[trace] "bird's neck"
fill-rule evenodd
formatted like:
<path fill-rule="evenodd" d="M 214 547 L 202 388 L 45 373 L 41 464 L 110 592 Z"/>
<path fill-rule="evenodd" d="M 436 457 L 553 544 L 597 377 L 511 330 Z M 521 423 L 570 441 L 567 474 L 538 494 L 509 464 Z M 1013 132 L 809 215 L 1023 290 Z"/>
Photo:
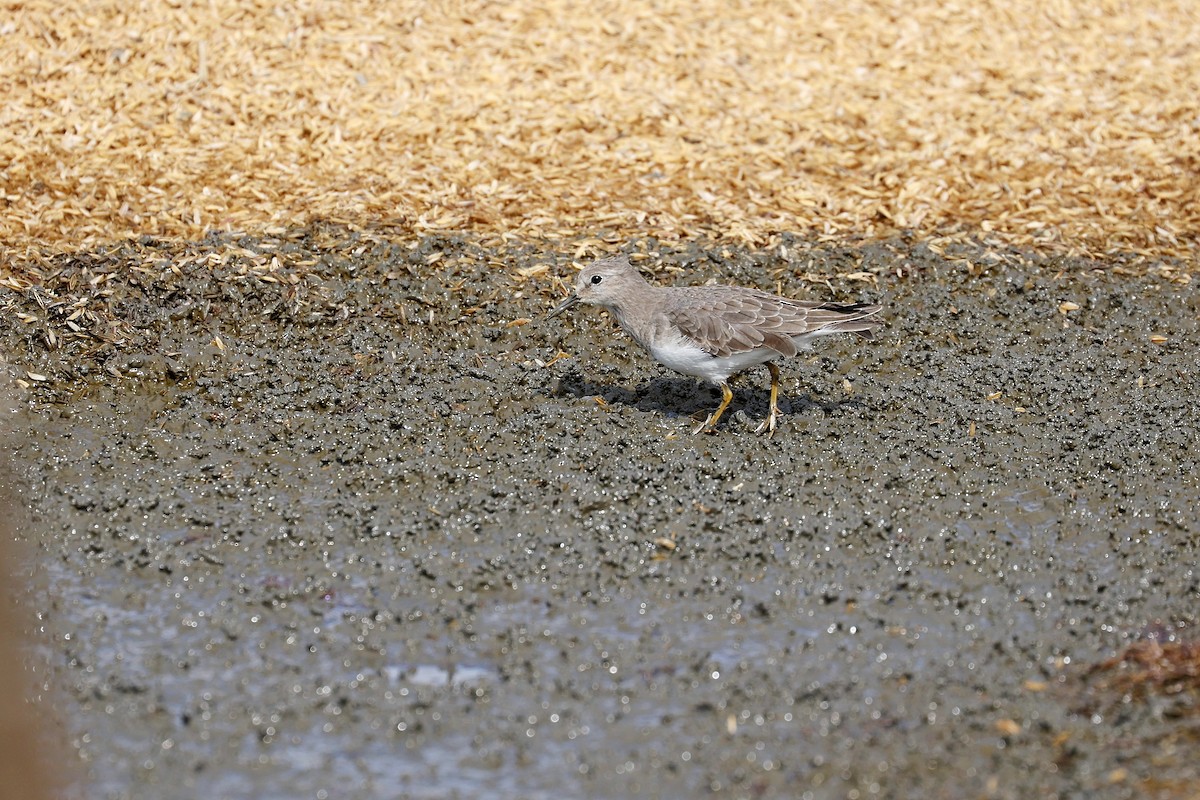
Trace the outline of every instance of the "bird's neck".
<path fill-rule="evenodd" d="M 622 329 L 644 349 L 648 350 L 655 322 L 660 310 L 660 294 L 665 290 L 644 282 L 631 288 L 607 307 L 616 317 Z"/>

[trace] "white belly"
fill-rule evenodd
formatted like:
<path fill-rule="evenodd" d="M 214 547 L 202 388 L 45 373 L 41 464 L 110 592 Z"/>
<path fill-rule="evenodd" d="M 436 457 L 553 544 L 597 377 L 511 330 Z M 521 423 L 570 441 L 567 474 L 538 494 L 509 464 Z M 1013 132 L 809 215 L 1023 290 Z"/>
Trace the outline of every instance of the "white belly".
<path fill-rule="evenodd" d="M 684 337 L 679 336 L 653 345 L 650 349 L 651 355 L 660 363 L 676 372 L 703 379 L 718 385 L 733 375 L 751 367 L 765 363 L 780 356 L 778 352 L 766 347 L 722 357 L 717 357 L 709 354 Z"/>

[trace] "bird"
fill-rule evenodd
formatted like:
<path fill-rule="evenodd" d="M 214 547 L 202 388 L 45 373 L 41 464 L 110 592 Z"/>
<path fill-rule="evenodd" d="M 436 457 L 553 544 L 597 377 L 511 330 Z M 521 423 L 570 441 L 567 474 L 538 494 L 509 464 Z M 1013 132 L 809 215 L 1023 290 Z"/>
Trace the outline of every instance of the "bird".
<path fill-rule="evenodd" d="M 716 425 L 732 401 L 731 378 L 755 366 L 766 365 L 771 381 L 769 412 L 755 433 L 773 435 L 777 425 L 780 370 L 774 363 L 778 358 L 790 357 L 811 346 L 812 338 L 846 332 L 869 339 L 880 324 L 881 305 L 796 300 L 745 287 L 726 285 L 667 287 L 650 284 L 624 254 L 598 259 L 582 269 L 569 296 L 549 313 L 547 319 L 554 318 L 578 304 L 597 305 L 614 314 L 621 328 L 659 363 L 681 374 L 702 379 L 718 387 L 722 394 L 721 403 L 693 433 L 716 433 Z"/>

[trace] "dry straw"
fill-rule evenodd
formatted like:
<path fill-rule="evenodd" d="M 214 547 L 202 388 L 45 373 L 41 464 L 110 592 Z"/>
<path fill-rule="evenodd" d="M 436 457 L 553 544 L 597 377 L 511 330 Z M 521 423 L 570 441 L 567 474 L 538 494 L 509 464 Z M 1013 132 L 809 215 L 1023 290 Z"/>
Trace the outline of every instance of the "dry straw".
<path fill-rule="evenodd" d="M 920 0 L 909 2 L 666 0 L 662 2 L 424 3 L 316 0 L 293 2 L 108 0 L 68 3 L 35 0 L 9 5 L 0 23 L 0 238 L 11 255 L 28 246 L 72 249 L 139 235 L 194 239 L 215 228 L 268 232 L 320 219 L 411 231 L 463 230 L 552 239 L 594 234 L 684 237 L 699 234 L 758 244 L 780 230 L 827 236 L 881 236 L 904 230 L 955 237 L 989 232 L 993 240 L 1092 255 L 1115 251 L 1194 258 L 1200 230 L 1200 13 L 1194 0 L 1099 2 Z"/>

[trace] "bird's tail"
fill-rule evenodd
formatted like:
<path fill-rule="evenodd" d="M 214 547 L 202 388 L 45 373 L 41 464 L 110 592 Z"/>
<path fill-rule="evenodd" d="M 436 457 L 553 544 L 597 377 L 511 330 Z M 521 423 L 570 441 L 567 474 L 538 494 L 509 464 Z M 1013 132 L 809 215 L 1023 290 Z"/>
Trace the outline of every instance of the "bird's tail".
<path fill-rule="evenodd" d="M 873 331 L 882 324 L 882 320 L 875 318 L 883 306 L 863 303 L 845 304 L 830 302 L 820 306 L 814 311 L 825 312 L 826 319 L 821 326 L 821 333 L 852 333 L 866 339 L 873 338 Z"/>

